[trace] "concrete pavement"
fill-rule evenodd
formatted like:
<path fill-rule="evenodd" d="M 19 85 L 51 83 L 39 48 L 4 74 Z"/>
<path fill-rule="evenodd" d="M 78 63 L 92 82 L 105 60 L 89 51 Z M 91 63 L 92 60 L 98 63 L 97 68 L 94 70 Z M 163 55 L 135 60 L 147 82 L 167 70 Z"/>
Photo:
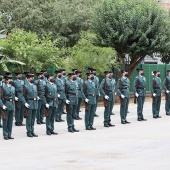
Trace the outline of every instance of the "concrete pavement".
<path fill-rule="evenodd" d="M 14 140 L 4 141 L 2 135 L 2 129 L 0 132 L 0 170 L 138 170 L 170 170 L 170 117 L 165 115 L 164 106 L 164 101 L 162 101 L 161 110 L 162 119 L 152 119 L 151 103 L 147 102 L 145 103 L 144 112 L 145 118 L 149 120 L 145 122 L 138 122 L 136 119 L 136 105 L 132 103 L 130 104 L 129 109 L 128 120 L 131 124 L 124 125 L 120 124 L 119 105 L 114 106 L 114 112 L 116 115 L 112 116 L 112 123 L 117 126 L 108 128 L 103 127 L 103 114 L 104 108 L 102 107 L 98 108 L 99 117 L 94 119 L 94 126 L 98 129 L 95 131 L 86 131 L 84 127 L 84 120 L 75 121 L 75 127 L 81 132 L 72 134 L 67 132 L 66 122 L 60 123 L 55 123 L 55 131 L 60 134 L 56 136 L 47 136 L 45 132 L 45 125 L 35 125 L 35 133 L 40 136 L 37 138 L 30 138 L 26 137 L 26 131 L 25 127 L 19 127 L 13 126 L 13 134 Z M 80 116 L 84 118 L 84 108 L 80 114 Z M 62 116 L 65 120 L 65 115 Z"/>

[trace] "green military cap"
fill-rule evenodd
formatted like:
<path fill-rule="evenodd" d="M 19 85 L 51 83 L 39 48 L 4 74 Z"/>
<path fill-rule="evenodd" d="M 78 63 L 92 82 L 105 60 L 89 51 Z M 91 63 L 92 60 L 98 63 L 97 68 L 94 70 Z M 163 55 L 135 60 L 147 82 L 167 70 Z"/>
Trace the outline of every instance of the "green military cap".
<path fill-rule="evenodd" d="M 43 72 L 43 73 L 48 71 L 45 69 L 43 69 L 39 72 Z"/>
<path fill-rule="evenodd" d="M 110 73 L 110 71 L 104 71 L 104 73 L 105 75 Z"/>
<path fill-rule="evenodd" d="M 12 79 L 12 76 L 6 75 L 4 77 L 5 80 Z"/>
<path fill-rule="evenodd" d="M 167 72 L 170 72 L 170 70 L 167 70 Z"/>
<path fill-rule="evenodd" d="M 93 74 L 91 72 L 87 72 L 86 75 L 88 76 Z"/>
<path fill-rule="evenodd" d="M 43 72 L 37 72 L 36 75 L 38 76 L 43 74 Z"/>
<path fill-rule="evenodd" d="M 82 71 L 77 70 L 75 73 L 76 75 L 83 72 L 80 72 Z"/>
<path fill-rule="evenodd" d="M 53 73 L 59 74 L 57 73 L 62 73 L 62 72 L 61 68 L 60 70 L 55 70 L 55 72 Z M 63 71 L 64 71 L 64 70 L 63 69 Z"/>
<path fill-rule="evenodd" d="M 136 70 L 137 72 L 142 71 L 144 70 L 141 68 L 137 68 Z"/>
<path fill-rule="evenodd" d="M 8 72 L 6 72 L 5 75 L 6 76 L 12 75 L 12 73 Z"/>
<path fill-rule="evenodd" d="M 22 74 L 21 72 L 16 72 L 15 74 L 16 76 Z"/>
<path fill-rule="evenodd" d="M 72 69 L 73 72 L 77 71 L 77 69 Z"/>
<path fill-rule="evenodd" d="M 31 72 L 26 71 L 28 72 L 24 72 L 24 75 L 26 75 L 30 73 Z"/>
<path fill-rule="evenodd" d="M 69 78 L 70 77 L 76 74 L 74 73 L 68 73 Z"/>
<path fill-rule="evenodd" d="M 156 70 L 152 72 L 154 73 L 152 74 L 155 74 L 161 71 L 157 70 Z"/>
<path fill-rule="evenodd" d="M 33 76 L 35 75 L 30 73 L 25 76 L 28 78 L 35 77 Z"/>

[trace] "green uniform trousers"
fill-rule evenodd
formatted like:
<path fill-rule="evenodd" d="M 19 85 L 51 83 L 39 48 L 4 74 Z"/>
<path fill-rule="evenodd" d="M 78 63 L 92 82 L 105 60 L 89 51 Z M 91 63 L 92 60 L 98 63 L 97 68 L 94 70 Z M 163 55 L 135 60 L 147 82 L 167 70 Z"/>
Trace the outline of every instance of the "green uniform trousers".
<path fill-rule="evenodd" d="M 6 110 L 4 111 L 5 113 L 6 119 L 3 119 L 3 136 L 6 137 L 11 137 L 12 132 L 12 128 L 13 120 L 14 111 L 10 111 Z"/>
<path fill-rule="evenodd" d="M 158 96 L 154 97 L 154 100 L 152 104 L 152 110 L 153 116 L 159 116 L 160 109 L 161 101 L 161 96 Z"/>
<path fill-rule="evenodd" d="M 137 99 L 137 111 L 138 119 L 143 119 L 143 107 L 145 99 L 145 96 L 138 96 Z"/>
<path fill-rule="evenodd" d="M 54 129 L 54 122 L 56 114 L 56 110 L 57 108 L 56 107 L 52 107 L 50 106 L 48 110 L 48 116 L 46 118 L 46 132 L 52 132 Z"/>
<path fill-rule="evenodd" d="M 30 134 L 34 133 L 34 125 L 37 112 L 37 110 L 36 109 L 32 110 L 33 109 L 28 109 L 28 116 L 26 118 L 26 124 L 27 134 Z"/>
<path fill-rule="evenodd" d="M 82 99 L 83 98 L 78 98 L 78 103 L 74 117 L 79 117 L 79 112 L 81 107 Z"/>
<path fill-rule="evenodd" d="M 43 122 L 44 116 L 44 107 L 45 107 L 42 101 L 43 100 L 38 100 L 38 107 L 37 114 L 36 119 L 37 117 L 37 122 L 41 122 L 39 123 Z"/>
<path fill-rule="evenodd" d="M 2 118 L 1 113 L 1 108 L 0 111 L 0 125 L 1 123 L 1 118 L 2 120 L 1 116 Z"/>
<path fill-rule="evenodd" d="M 129 102 L 129 98 L 124 97 L 126 98 L 122 99 L 123 101 L 122 105 L 120 107 L 120 113 L 121 121 L 126 121 L 127 114 Z"/>
<path fill-rule="evenodd" d="M 22 124 L 23 123 L 24 113 L 24 106 L 21 101 L 18 101 L 16 106 L 15 109 L 15 123 L 19 123 Z"/>
<path fill-rule="evenodd" d="M 165 102 L 165 108 L 166 114 L 170 114 L 170 94 L 167 94 L 168 96 L 167 100 Z"/>
<path fill-rule="evenodd" d="M 98 101 L 99 95 L 96 95 L 96 99 L 95 110 L 95 114 L 96 114 L 98 103 Z"/>
<path fill-rule="evenodd" d="M 104 114 L 104 124 L 107 124 L 111 122 L 111 117 L 110 119 L 111 115 L 113 106 L 113 101 L 107 101 L 107 107 L 105 107 Z"/>
<path fill-rule="evenodd" d="M 74 117 L 73 119 L 74 114 L 76 111 L 77 105 L 73 105 L 69 104 L 68 107 L 67 115 L 66 119 L 67 119 L 68 130 L 73 130 L 74 128 Z"/>
<path fill-rule="evenodd" d="M 59 102 L 58 104 L 58 108 L 56 110 L 55 120 L 60 120 L 64 109 L 65 103 L 66 102 L 62 99 L 58 98 L 58 102 Z"/>
<path fill-rule="evenodd" d="M 96 106 L 96 104 L 87 104 L 87 110 L 85 110 L 85 127 L 88 128 L 93 127 L 94 118 Z"/>

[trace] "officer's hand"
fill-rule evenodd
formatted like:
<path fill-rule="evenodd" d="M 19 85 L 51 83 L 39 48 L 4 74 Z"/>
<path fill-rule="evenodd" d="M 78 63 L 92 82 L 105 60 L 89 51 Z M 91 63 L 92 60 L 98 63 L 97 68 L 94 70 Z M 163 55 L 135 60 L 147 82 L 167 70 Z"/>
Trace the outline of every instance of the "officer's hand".
<path fill-rule="evenodd" d="M 71 102 L 68 100 L 66 100 L 66 103 L 69 104 Z"/>
<path fill-rule="evenodd" d="M 4 104 L 2 108 L 4 109 L 2 110 L 4 110 L 8 109 L 7 108 Z"/>
<path fill-rule="evenodd" d="M 90 101 L 86 98 L 85 101 L 87 103 Z"/>
<path fill-rule="evenodd" d="M 18 101 L 18 97 L 15 97 L 15 101 Z"/>
<path fill-rule="evenodd" d="M 166 92 L 168 95 L 170 91 L 168 90 L 166 90 Z"/>
<path fill-rule="evenodd" d="M 104 97 L 107 101 L 109 98 L 109 96 L 105 95 Z"/>
<path fill-rule="evenodd" d="M 60 98 L 60 94 L 58 94 L 58 98 Z"/>
<path fill-rule="evenodd" d="M 157 94 L 153 93 L 153 96 L 156 97 L 156 95 Z"/>
<path fill-rule="evenodd" d="M 140 95 L 137 93 L 135 93 L 135 96 L 138 97 Z"/>
<path fill-rule="evenodd" d="M 27 103 L 25 103 L 25 107 L 28 108 L 31 106 Z"/>
<path fill-rule="evenodd" d="M 47 106 L 45 107 L 49 109 L 50 105 L 48 103 L 44 106 Z"/>
<path fill-rule="evenodd" d="M 121 98 L 125 99 L 124 98 L 126 97 L 122 94 L 121 93 Z"/>
<path fill-rule="evenodd" d="M 38 95 L 37 99 L 40 100 L 40 97 Z"/>

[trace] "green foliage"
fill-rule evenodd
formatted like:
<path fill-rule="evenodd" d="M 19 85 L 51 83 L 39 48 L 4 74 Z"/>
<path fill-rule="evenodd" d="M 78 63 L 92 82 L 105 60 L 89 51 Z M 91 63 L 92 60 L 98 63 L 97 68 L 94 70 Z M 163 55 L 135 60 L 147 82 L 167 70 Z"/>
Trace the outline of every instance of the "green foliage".
<path fill-rule="evenodd" d="M 83 71 L 83 73 L 86 73 L 87 72 L 87 68 L 90 67 L 97 68 L 97 70 L 98 74 L 103 75 L 103 72 L 106 70 L 111 70 L 113 66 L 118 68 L 119 66 L 119 64 L 117 62 L 117 56 L 115 50 L 112 49 L 114 48 L 104 47 L 99 47 L 94 45 L 96 38 L 95 34 L 85 32 L 81 32 L 81 37 L 77 44 L 73 47 L 68 50 L 69 52 L 69 57 L 65 60 L 64 64 L 68 71 L 69 69 L 69 72 L 72 68 L 76 68 L 79 70 Z"/>
<path fill-rule="evenodd" d="M 57 41 L 52 42 L 51 39 L 51 35 L 43 36 L 40 40 L 37 35 L 37 34 L 29 32 L 28 32 L 18 29 L 14 30 L 13 30 L 11 34 L 6 38 L 8 39 L 2 39 L 0 42 L 0 46 L 3 47 L 3 55 L 10 57 L 10 59 L 21 61 L 22 62 L 27 64 L 23 67 L 19 66 L 18 70 L 19 68 L 20 71 L 27 70 L 34 72 L 39 70 L 42 68 L 47 68 L 48 66 L 52 66 L 59 67 L 61 63 L 61 61 L 59 57 L 59 50 L 56 46 Z"/>
<path fill-rule="evenodd" d="M 131 72 L 137 66 L 146 55 L 151 55 L 156 52 L 161 53 L 167 50 L 167 45 L 170 39 L 169 19 L 167 14 L 160 6 L 156 1 L 152 0 L 120 0 L 104 0 L 102 4 L 96 9 L 94 20 L 93 29 L 97 36 L 99 45 L 109 47 L 113 47 L 117 52 L 119 56 L 119 60 L 124 63 L 125 54 L 129 54 L 131 57 L 131 62 L 130 67 Z"/>

